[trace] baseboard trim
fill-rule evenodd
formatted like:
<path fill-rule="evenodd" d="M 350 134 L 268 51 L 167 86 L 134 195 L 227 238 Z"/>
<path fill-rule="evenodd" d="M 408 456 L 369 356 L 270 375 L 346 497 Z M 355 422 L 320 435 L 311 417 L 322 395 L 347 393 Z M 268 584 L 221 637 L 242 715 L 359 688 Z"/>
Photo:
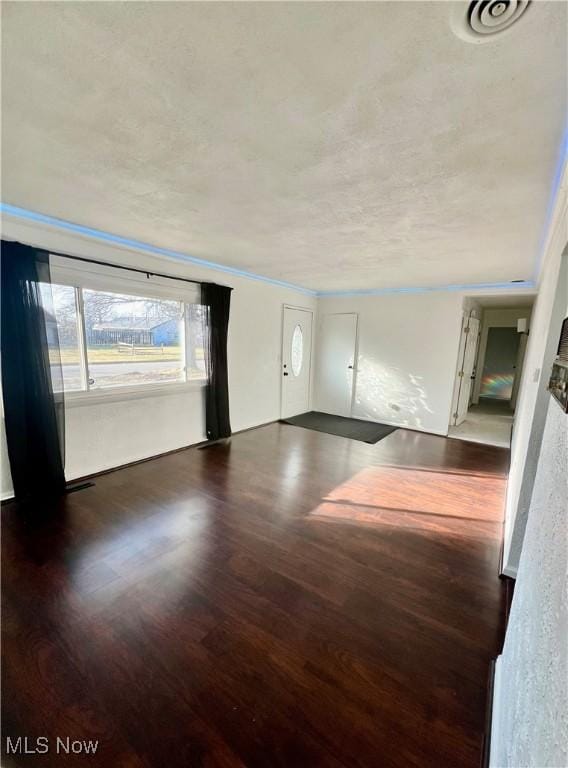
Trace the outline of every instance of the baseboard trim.
<path fill-rule="evenodd" d="M 78 490 L 84 487 L 95 478 L 157 459 L 161 458 L 194 448 L 201 448 L 227 442 L 231 438 L 227 438 L 222 440 L 213 442 L 205 440 L 135 460 L 101 470 L 71 479 L 67 482 L 72 490 Z M 236 435 L 270 425 L 278 422 L 278 419 L 242 429 L 232 433 L 232 436 Z M 14 500 L 14 496 L 10 495 L 1 499 L 2 506 L 10 503 Z"/>
<path fill-rule="evenodd" d="M 501 534 L 501 540 L 499 553 L 498 572 L 499 578 L 501 578 L 503 574 L 504 547 L 504 526 L 505 524 L 503 520 Z"/>
<path fill-rule="evenodd" d="M 506 577 L 517 580 L 517 568 L 509 565 L 506 565 L 502 567 L 500 575 Z"/>
<path fill-rule="evenodd" d="M 501 542 L 499 556 L 499 561 L 498 570 L 499 578 L 507 577 L 516 580 L 517 576 L 517 567 L 512 566 L 504 563 L 505 531 L 505 521 L 503 521 L 502 527 Z"/>
<path fill-rule="evenodd" d="M 199 449 L 208 446 L 227 442 L 231 437 L 216 441 L 209 441 L 205 440 L 190 444 L 174 449 L 109 468 L 73 479 L 73 483 L 79 483 L 91 480 L 93 478 L 131 467 L 191 449 Z M 277 419 L 264 423 L 233 432 L 230 437 L 246 432 L 276 423 Z"/>
<path fill-rule="evenodd" d="M 501 689 L 502 685 L 501 670 L 502 657 L 498 656 L 491 664 L 489 687 L 488 688 L 488 697 L 486 727 L 482 757 L 481 768 L 494 768 L 497 764 L 498 756 L 500 752 L 499 747 L 499 734 Z"/>
<path fill-rule="evenodd" d="M 190 444 L 174 449 L 145 457 L 111 467 L 100 470 L 75 478 L 69 482 L 78 483 L 87 482 L 95 478 L 121 470 L 142 464 L 152 460 L 161 458 L 178 453 L 207 444 L 207 440 L 206 441 Z"/>
<path fill-rule="evenodd" d="M 66 484 L 65 492 L 63 493 L 68 494 L 73 493 L 91 487 L 96 483 L 88 481 L 82 482 L 77 481 L 77 482 L 72 481 Z M 6 496 L 3 496 L 1 500 L 1 507 L 12 503 L 15 499 L 14 494 Z"/>
<path fill-rule="evenodd" d="M 489 768 L 490 764 L 491 738 L 492 719 L 495 684 L 495 680 L 496 658 L 490 662 L 490 667 L 488 675 L 487 685 L 486 708 L 485 726 L 484 730 L 480 768 Z"/>
<path fill-rule="evenodd" d="M 66 487 L 65 492 L 67 494 L 73 493 L 91 487 L 95 486 L 95 482 L 87 481 L 86 482 L 78 483 L 74 482 L 68 483 Z"/>

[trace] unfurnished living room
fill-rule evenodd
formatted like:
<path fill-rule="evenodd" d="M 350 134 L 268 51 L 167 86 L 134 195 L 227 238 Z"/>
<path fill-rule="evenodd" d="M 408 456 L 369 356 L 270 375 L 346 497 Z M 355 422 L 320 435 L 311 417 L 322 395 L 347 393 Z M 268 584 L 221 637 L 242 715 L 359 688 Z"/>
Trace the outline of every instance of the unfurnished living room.
<path fill-rule="evenodd" d="M 315 2 L 5 1 L 1 2 L 1 572 L 2 768 L 84 766 L 120 768 L 568 768 L 568 201 L 567 140 L 568 4 L 562 0 Z"/>

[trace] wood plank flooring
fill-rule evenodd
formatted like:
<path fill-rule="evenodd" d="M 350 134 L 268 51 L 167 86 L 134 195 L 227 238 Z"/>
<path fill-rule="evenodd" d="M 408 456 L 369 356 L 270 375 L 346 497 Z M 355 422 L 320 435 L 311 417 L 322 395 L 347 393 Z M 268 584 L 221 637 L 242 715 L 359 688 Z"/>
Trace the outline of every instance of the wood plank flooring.
<path fill-rule="evenodd" d="M 169 768 L 206 766 L 376 768 L 478 768 L 481 753 L 487 675 L 491 658 L 499 652 L 504 626 L 504 588 L 497 575 L 509 451 L 400 429 L 374 446 L 287 425 L 274 424 L 234 436 L 230 443 L 191 449 L 98 477 L 95 486 L 68 496 L 56 510 L 39 510 L 47 520 L 41 525 L 27 523 L 12 504 L 2 509 L 3 766 L 64 766 L 68 764 L 125 768 Z M 48 754 L 6 755 L 6 738 L 48 736 Z M 95 756 L 56 754 L 56 738 L 99 741 Z"/>

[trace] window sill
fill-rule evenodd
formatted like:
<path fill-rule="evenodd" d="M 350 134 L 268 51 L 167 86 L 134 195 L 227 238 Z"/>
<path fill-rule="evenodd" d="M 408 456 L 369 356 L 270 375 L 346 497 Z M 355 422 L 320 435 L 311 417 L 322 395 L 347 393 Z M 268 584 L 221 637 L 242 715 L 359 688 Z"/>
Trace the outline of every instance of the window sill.
<path fill-rule="evenodd" d="M 186 382 L 174 382 L 166 384 L 154 384 L 125 387 L 117 387 L 98 390 L 94 389 L 89 391 L 71 392 L 65 394 L 65 408 L 86 406 L 105 403 L 122 402 L 146 398 L 180 394 L 203 389 L 206 384 L 206 379 Z"/>

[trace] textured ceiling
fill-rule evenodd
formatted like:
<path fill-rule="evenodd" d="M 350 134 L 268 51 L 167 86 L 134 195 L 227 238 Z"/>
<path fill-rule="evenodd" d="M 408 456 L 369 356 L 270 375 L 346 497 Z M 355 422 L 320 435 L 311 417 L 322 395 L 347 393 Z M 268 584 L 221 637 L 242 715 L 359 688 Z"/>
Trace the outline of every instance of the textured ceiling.
<path fill-rule="evenodd" d="M 318 290 L 409 287 L 531 279 L 543 236 L 566 112 L 566 3 L 534 1 L 521 21 L 509 32 L 485 45 L 468 44 L 454 35 L 449 21 L 453 2 L 332 3 L 2 2 L 3 148 L 2 198 L 3 202 Z"/>

